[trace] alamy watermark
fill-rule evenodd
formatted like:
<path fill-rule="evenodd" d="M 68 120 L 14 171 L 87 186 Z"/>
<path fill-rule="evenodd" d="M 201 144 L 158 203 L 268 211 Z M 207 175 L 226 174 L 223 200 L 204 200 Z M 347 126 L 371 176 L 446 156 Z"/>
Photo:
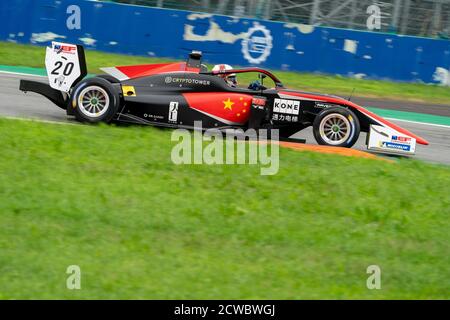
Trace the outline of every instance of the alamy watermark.
<path fill-rule="evenodd" d="M 279 169 L 279 133 L 277 129 L 248 129 L 245 131 L 241 129 L 227 130 L 223 131 L 214 128 L 203 131 L 202 125 L 202 121 L 194 121 L 194 132 L 184 129 L 177 129 L 172 132 L 171 140 L 178 142 L 173 148 L 171 154 L 171 159 L 173 163 L 178 165 L 185 164 L 230 165 L 237 164 L 260 165 L 260 175 L 275 175 Z"/>
<path fill-rule="evenodd" d="M 381 28 L 381 10 L 379 6 L 375 5 L 371 5 L 367 7 L 366 12 L 369 16 L 366 21 L 366 25 L 369 30 L 380 30 Z"/>
<path fill-rule="evenodd" d="M 69 5 L 67 8 L 66 13 L 70 16 L 68 16 L 66 21 L 66 25 L 69 30 L 80 30 L 81 28 L 81 10 L 79 6 L 77 5 Z"/>
<path fill-rule="evenodd" d="M 66 280 L 66 285 L 67 289 L 72 290 L 80 290 L 81 288 L 81 268 L 77 265 L 71 265 L 67 267 L 66 272 L 69 275 Z"/>
<path fill-rule="evenodd" d="M 381 268 L 377 265 L 369 265 L 366 270 L 366 273 L 371 275 L 367 278 L 366 284 L 367 288 L 371 290 L 376 289 L 381 289 Z"/>

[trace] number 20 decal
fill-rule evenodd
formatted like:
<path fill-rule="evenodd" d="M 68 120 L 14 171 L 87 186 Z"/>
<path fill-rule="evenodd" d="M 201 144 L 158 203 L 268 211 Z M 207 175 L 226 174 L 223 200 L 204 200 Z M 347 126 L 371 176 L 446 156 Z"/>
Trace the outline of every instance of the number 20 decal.
<path fill-rule="evenodd" d="M 63 75 L 65 76 L 69 76 L 72 72 L 74 68 L 74 63 L 72 62 L 70 62 L 66 64 L 63 70 Z M 55 75 L 59 75 L 59 74 L 58 70 L 63 66 L 63 62 L 61 61 L 56 61 L 54 65 L 55 68 L 52 70 L 51 74 Z"/>

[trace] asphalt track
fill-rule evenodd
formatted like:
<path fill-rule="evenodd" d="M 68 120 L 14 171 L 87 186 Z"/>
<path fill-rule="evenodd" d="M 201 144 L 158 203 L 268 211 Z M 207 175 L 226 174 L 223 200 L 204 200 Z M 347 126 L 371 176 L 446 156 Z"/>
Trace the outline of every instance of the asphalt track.
<path fill-rule="evenodd" d="M 27 118 L 68 123 L 74 121 L 67 118 L 65 112 L 61 109 L 55 106 L 45 98 L 37 94 L 31 93 L 24 94 L 18 90 L 20 79 L 28 79 L 43 80 L 42 77 L 20 75 L 4 73 L 0 73 L 0 116 L 7 117 Z M 429 162 L 440 163 L 450 165 L 450 126 L 438 125 L 400 120 L 391 120 L 389 120 L 424 138 L 431 143 L 427 146 L 417 145 L 415 158 L 421 159 Z M 429 114 L 434 114 L 445 115 L 449 114 L 450 107 L 435 105 L 428 106 L 424 104 L 422 109 L 418 108 L 416 103 L 411 104 L 412 106 L 408 107 L 408 103 L 401 102 L 393 104 L 399 106 L 397 110 L 405 110 L 418 112 L 418 110 L 429 110 Z M 307 143 L 315 144 L 311 127 L 296 134 L 294 137 L 302 138 L 306 139 Z M 362 133 L 354 148 L 365 151 L 365 141 L 366 135 Z M 379 100 L 374 100 L 370 105 L 380 107 L 385 105 Z M 387 109 L 394 107 L 392 102 L 388 101 L 385 104 Z M 360 100 L 359 103 L 364 104 L 364 100 Z"/>

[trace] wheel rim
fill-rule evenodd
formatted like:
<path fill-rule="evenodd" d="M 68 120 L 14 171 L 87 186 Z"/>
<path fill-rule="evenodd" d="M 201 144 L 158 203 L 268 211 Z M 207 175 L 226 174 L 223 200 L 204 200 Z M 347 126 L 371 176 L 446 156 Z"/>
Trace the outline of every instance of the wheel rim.
<path fill-rule="evenodd" d="M 110 100 L 108 95 L 106 91 L 102 88 L 98 86 L 89 86 L 82 90 L 79 96 L 78 101 L 79 108 L 81 112 L 87 116 L 92 118 L 99 117 L 105 113 L 108 109 Z"/>
<path fill-rule="evenodd" d="M 349 120 L 343 115 L 334 113 L 328 115 L 324 117 L 320 123 L 319 131 L 321 137 L 327 144 L 334 145 L 339 145 L 347 141 L 351 133 L 351 126 Z"/>

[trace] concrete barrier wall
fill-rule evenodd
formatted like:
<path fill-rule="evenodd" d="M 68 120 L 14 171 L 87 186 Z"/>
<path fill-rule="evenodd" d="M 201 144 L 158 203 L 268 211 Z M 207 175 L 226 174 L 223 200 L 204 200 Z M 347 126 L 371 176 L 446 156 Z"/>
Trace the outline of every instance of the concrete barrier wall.
<path fill-rule="evenodd" d="M 450 84 L 450 41 L 330 28 L 223 16 L 95 1 L 75 0 L 12 0 L 0 2 L 0 41 L 46 45 L 55 40 L 84 44 L 86 48 L 117 53 L 185 59 L 187 53 L 194 49 L 203 51 L 205 60 L 214 63 L 226 63 L 236 66 L 256 65 L 273 69 L 334 74 L 364 78 Z"/>

